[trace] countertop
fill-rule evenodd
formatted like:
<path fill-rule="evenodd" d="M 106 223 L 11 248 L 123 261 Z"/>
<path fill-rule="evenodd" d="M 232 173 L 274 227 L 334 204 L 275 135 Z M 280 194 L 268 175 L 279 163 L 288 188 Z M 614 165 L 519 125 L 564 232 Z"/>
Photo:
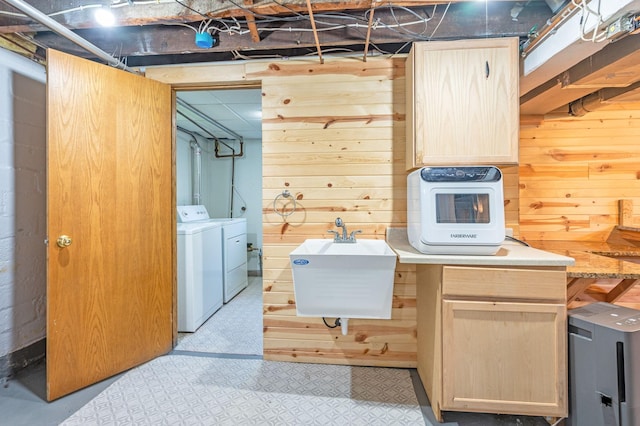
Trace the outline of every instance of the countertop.
<path fill-rule="evenodd" d="M 564 266 L 575 265 L 572 256 L 550 252 L 526 246 L 516 242 L 506 240 L 495 255 L 491 256 L 483 255 L 431 255 L 420 253 L 410 245 L 408 241 L 406 228 L 387 228 L 386 241 L 399 257 L 399 263 L 427 264 L 467 265 L 516 266 Z"/>
<path fill-rule="evenodd" d="M 640 256 L 640 247 L 602 242 L 582 241 L 527 241 L 531 246 L 557 254 L 571 257 L 575 259 L 575 264 L 566 268 L 568 277 L 590 278 L 603 279 L 609 278 L 626 279 L 640 279 L 640 264 L 614 258 L 624 256 Z"/>

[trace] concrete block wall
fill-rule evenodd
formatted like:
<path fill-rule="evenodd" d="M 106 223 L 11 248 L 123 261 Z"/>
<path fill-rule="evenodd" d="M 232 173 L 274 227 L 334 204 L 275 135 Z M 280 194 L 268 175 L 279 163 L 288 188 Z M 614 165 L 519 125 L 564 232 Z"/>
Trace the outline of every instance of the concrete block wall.
<path fill-rule="evenodd" d="M 46 334 L 46 251 L 44 243 L 46 227 L 46 80 L 44 67 L 18 55 L 0 48 L 0 381 L 18 366 L 23 365 L 31 358 L 44 356 L 44 341 Z M 40 353 L 33 354 L 33 347 L 37 347 Z"/>

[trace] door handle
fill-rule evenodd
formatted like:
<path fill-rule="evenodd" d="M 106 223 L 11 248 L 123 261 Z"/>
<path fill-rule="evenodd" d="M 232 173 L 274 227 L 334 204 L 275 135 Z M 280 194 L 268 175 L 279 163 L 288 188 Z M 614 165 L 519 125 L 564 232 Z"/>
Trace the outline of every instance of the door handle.
<path fill-rule="evenodd" d="M 71 245 L 72 241 L 71 237 L 70 237 L 66 235 L 62 235 L 57 238 L 57 245 L 61 248 L 65 248 Z"/>

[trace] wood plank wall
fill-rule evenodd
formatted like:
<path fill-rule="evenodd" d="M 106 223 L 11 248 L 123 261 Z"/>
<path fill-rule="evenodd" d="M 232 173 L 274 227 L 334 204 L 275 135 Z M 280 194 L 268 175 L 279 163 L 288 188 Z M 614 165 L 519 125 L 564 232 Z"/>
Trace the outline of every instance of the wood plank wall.
<path fill-rule="evenodd" d="M 295 247 L 308 238 L 330 238 L 327 229 L 335 229 L 334 220 L 340 216 L 351 230 L 362 229 L 361 238 L 385 239 L 386 227 L 406 227 L 405 112 L 404 56 L 392 59 L 378 58 L 326 58 L 323 65 L 316 60 L 295 60 L 278 62 L 254 61 L 243 63 L 147 68 L 147 76 L 176 86 L 207 87 L 214 85 L 261 84 L 263 95 L 263 265 L 264 335 L 264 358 L 270 360 L 399 367 L 416 367 L 416 266 L 397 263 L 391 320 L 349 320 L 349 335 L 343 336 L 338 328 L 329 330 L 319 318 L 296 317 L 292 275 L 288 255 Z M 505 177 L 506 226 L 518 229 L 518 166 L 501 167 Z M 286 189 L 296 198 L 296 211 L 285 218 L 274 212 L 274 199 Z M 291 203 L 276 204 L 279 210 L 291 208 Z"/>
<path fill-rule="evenodd" d="M 629 199 L 633 201 L 633 226 L 640 226 L 640 144 L 637 139 L 640 132 L 640 109 L 632 110 L 596 110 L 583 117 L 547 117 L 539 124 L 521 125 L 520 140 L 520 234 L 523 239 L 534 240 L 582 240 L 604 241 L 618 221 L 618 199 Z"/>
<path fill-rule="evenodd" d="M 308 238 L 330 238 L 326 230 L 335 229 L 334 220 L 341 216 L 349 230 L 362 229 L 361 238 L 384 239 L 387 226 L 404 226 L 406 219 L 406 173 L 404 169 L 404 131 L 405 125 L 404 58 L 363 62 L 354 59 L 322 64 L 274 63 L 267 72 L 256 75 L 262 80 L 263 102 L 263 214 L 264 359 L 363 365 L 396 366 L 416 366 L 415 267 L 397 264 L 391 320 L 349 320 L 349 335 L 343 336 L 339 328 L 328 329 L 320 318 L 296 317 L 292 275 L 288 255 L 295 247 Z M 273 200 L 284 190 L 288 190 L 296 200 L 296 210 L 286 218 L 274 212 Z M 277 203 L 278 211 L 292 207 Z"/>

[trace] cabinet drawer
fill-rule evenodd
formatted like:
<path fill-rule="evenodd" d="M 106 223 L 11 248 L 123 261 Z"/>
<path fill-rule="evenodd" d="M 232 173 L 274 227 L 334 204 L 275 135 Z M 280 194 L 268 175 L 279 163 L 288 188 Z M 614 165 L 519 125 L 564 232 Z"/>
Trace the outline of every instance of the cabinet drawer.
<path fill-rule="evenodd" d="M 443 266 L 443 298 L 448 296 L 493 298 L 500 299 L 517 299 L 561 302 L 566 303 L 566 272 L 559 270 L 546 270 L 522 269 L 469 267 Z"/>

